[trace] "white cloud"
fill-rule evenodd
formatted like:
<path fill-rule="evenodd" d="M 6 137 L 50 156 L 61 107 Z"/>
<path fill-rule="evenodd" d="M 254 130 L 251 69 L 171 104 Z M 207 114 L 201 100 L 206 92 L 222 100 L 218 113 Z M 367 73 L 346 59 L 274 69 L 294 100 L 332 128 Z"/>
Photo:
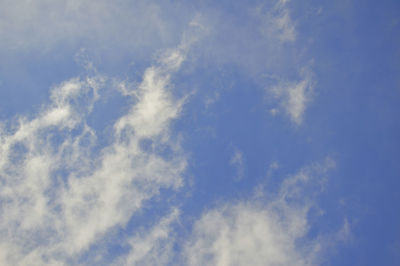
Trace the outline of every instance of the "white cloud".
<path fill-rule="evenodd" d="M 289 225 L 281 225 L 282 222 L 276 214 L 249 204 L 237 204 L 239 205 L 227 206 L 207 213 L 196 223 L 194 241 L 187 246 L 186 254 L 189 265 L 216 265 L 220 266 L 229 265 L 261 265 L 265 266 L 270 265 L 306 265 L 307 259 L 295 247 L 295 240 L 303 235 L 305 230 L 304 211 L 297 213 L 296 221 Z M 287 230 L 295 230 L 295 232 L 287 232 Z M 292 226 L 296 228 L 290 228 Z"/>
<path fill-rule="evenodd" d="M 302 123 L 304 114 L 308 105 L 312 99 L 313 85 L 313 81 L 310 74 L 303 79 L 297 82 L 283 82 L 274 87 L 269 90 L 276 99 L 280 100 L 280 108 L 283 109 L 293 122 L 298 125 Z M 272 109 L 274 110 L 273 114 L 277 113 L 276 109 Z"/>
<path fill-rule="evenodd" d="M 297 174 L 284 180 L 278 194 L 272 197 L 255 198 L 251 200 L 226 204 L 205 212 L 195 224 L 193 234 L 185 246 L 184 255 L 188 265 L 215 265 L 219 266 L 230 265 L 260 265 L 264 266 L 273 265 L 315 265 L 318 261 L 322 245 L 318 238 L 310 240 L 304 238 L 308 232 L 310 225 L 307 216 L 314 203 L 314 193 L 310 193 L 309 187 L 315 186 L 319 187 L 326 172 L 335 164 L 328 158 L 325 163 L 311 166 L 303 169 Z"/>
<path fill-rule="evenodd" d="M 171 50 L 160 58 L 159 63 L 147 69 L 135 94 L 131 94 L 136 100 L 132 108 L 115 123 L 112 142 L 99 152 L 95 151 L 96 131 L 89 127 L 86 121 L 105 87 L 105 77 L 95 77 L 84 79 L 71 79 L 52 89 L 50 106 L 44 106 L 42 111 L 31 119 L 22 116 L 13 130 L 3 127 L 0 133 L 0 180 L 2 184 L 0 190 L 1 212 L 3 217 L 0 222 L 1 245 L 0 265 L 55 265 L 76 264 L 81 256 L 106 236 L 118 228 L 125 226 L 132 216 L 142 209 L 143 203 L 158 194 L 161 188 L 177 189 L 182 186 L 182 175 L 186 167 L 186 160 L 176 139 L 171 136 L 169 130 L 171 121 L 177 118 L 181 110 L 182 100 L 175 100 L 171 93 L 170 75 L 179 68 L 185 57 L 186 43 L 178 48 Z M 154 229 L 143 245 L 149 245 L 163 236 L 162 229 Z M 171 155 L 166 158 L 158 152 L 165 147 L 171 151 Z M 140 143 L 145 140 L 151 141 L 152 149 L 144 149 Z M 134 260 L 138 256 L 136 252 L 128 260 Z M 165 225 L 172 218 L 160 222 Z M 171 217 L 178 215 L 175 210 Z M 136 251 L 139 246 L 133 245 Z"/>
<path fill-rule="evenodd" d="M 144 71 L 142 82 L 136 86 L 125 82 L 113 82 L 123 96 L 131 97 L 134 105 L 112 125 L 110 140 L 106 147 L 99 148 L 98 133 L 88 125 L 88 119 L 107 86 L 108 77 L 73 78 L 52 89 L 51 102 L 33 117 L 20 117 L 13 127 L 0 126 L 0 212 L 4 218 L 0 220 L 0 265 L 57 265 L 80 264 L 93 247 L 108 241 L 109 237 L 127 224 L 134 215 L 139 215 L 144 205 L 159 194 L 162 189 L 179 189 L 183 184 L 182 176 L 186 168 L 186 158 L 177 140 L 170 131 L 170 124 L 179 117 L 185 100 L 173 97 L 171 78 L 186 59 L 187 49 L 196 38 L 199 30 L 213 31 L 215 40 L 211 40 L 211 45 L 198 48 L 214 62 L 235 62 L 252 72 L 254 63 L 258 72 L 264 71 L 265 64 L 271 67 L 273 63 L 265 63 L 264 51 L 275 51 L 272 44 L 295 40 L 296 32 L 285 0 L 280 0 L 265 18 L 266 34 L 262 40 L 258 34 L 248 33 L 248 26 L 220 22 L 226 17 L 198 16 L 190 23 L 196 30 L 186 31 L 180 47 L 165 51 L 156 63 Z M 88 1 L 55 2 L 46 0 L 24 1 L 3 1 L 0 5 L 0 34 L 6 39 L 0 46 L 17 51 L 36 49 L 51 49 L 56 46 L 75 47 L 83 44 L 95 49 L 111 49 L 124 57 L 128 50 L 136 52 L 149 46 L 151 50 L 176 41 L 180 18 L 162 16 L 164 10 L 159 4 L 137 1 L 134 8 L 123 1 L 117 4 L 102 0 L 95 3 Z M 306 170 L 285 181 L 278 196 L 266 204 L 251 201 L 225 205 L 205 213 L 195 225 L 193 235 L 185 247 L 185 256 L 191 265 L 201 265 L 211 263 L 217 265 L 265 265 L 271 263 L 305 265 L 314 261 L 313 257 L 319 247 L 317 242 L 311 242 L 303 249 L 296 244 L 308 231 L 307 213 L 313 204 L 304 200 L 293 204 L 292 199 L 299 196 L 301 184 L 310 182 L 309 174 Z M 173 249 L 174 237 L 172 226 L 179 216 L 179 211 L 174 209 L 149 230 L 134 232 L 134 236 L 123 239 L 113 240 L 129 246 L 129 252 L 114 262 L 118 265 L 166 265 L 175 254 Z M 281 103 L 281 107 L 296 124 L 301 124 L 312 89 L 311 79 L 306 78 L 298 82 L 281 84 L 272 90 Z M 230 163 L 237 168 L 239 177 L 243 176 L 244 162 L 242 153 L 236 149 Z M 162 156 L 160 150 L 169 150 L 172 156 Z M 218 91 L 208 104 L 220 98 Z M 229 32 L 239 33 L 232 40 Z M 273 109 L 272 114 L 280 113 L 278 109 Z M 142 147 L 147 140 L 150 147 Z M 88 69 L 93 67 L 84 61 Z"/>

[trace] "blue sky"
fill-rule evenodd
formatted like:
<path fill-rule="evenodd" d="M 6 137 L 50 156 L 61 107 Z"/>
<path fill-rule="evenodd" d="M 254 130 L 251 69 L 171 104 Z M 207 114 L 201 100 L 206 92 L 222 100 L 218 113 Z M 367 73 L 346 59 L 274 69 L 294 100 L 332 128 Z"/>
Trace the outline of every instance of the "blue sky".
<path fill-rule="evenodd" d="M 391 265 L 400 265 L 399 159 L 400 111 L 400 6 L 398 1 L 292 1 L 288 0 L 248 1 L 92 1 L 4 0 L 0 5 L 0 265 Z"/>

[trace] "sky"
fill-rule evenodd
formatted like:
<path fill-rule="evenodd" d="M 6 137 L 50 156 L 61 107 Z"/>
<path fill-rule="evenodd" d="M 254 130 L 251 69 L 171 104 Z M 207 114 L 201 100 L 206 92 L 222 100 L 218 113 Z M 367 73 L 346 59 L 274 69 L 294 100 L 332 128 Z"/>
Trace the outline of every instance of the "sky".
<path fill-rule="evenodd" d="M 400 2 L 393 0 L 372 1 L 258 0 L 241 1 L 179 0 L 53 1 L 1 0 L 0 8 L 0 265 L 211 265 L 222 266 L 263 265 L 400 265 L 400 115 Z"/>

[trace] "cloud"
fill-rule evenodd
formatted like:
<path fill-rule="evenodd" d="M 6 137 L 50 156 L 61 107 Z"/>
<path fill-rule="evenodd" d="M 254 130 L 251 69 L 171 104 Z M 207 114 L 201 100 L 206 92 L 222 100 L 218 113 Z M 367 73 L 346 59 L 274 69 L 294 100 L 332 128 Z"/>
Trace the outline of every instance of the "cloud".
<path fill-rule="evenodd" d="M 17 2 L 8 0 L 0 2 L 0 34 L 4 37 L 1 46 L 8 53 L 26 51 L 45 52 L 52 51 L 56 46 L 75 50 L 83 46 L 92 50 L 105 52 L 118 47 L 117 51 L 121 52 L 144 51 L 152 52 L 152 49 L 164 48 L 169 45 L 176 45 L 179 41 L 179 37 L 188 21 L 189 16 L 181 15 L 189 12 L 180 12 L 178 16 L 175 12 L 179 9 L 179 5 L 166 5 L 159 1 L 118 1 L 117 3 L 101 0 L 94 2 L 86 0 L 55 1 L 43 0 L 34 1 L 22 0 Z"/>
<path fill-rule="evenodd" d="M 334 167 L 334 162 L 328 158 L 325 162 L 307 167 L 301 170 L 295 175 L 284 180 L 278 193 L 273 196 L 269 195 L 262 198 L 257 197 L 252 199 L 223 204 L 216 208 L 206 211 L 195 224 L 193 233 L 185 245 L 184 256 L 188 265 L 216 265 L 220 266 L 229 265 L 314 265 L 318 263 L 324 244 L 321 238 L 310 239 L 306 237 L 310 227 L 308 215 L 315 203 L 315 193 L 321 189 L 325 175 L 330 168 Z M 339 234 L 343 235 L 341 230 Z"/>
<path fill-rule="evenodd" d="M 274 20 L 275 27 L 277 28 L 279 33 L 279 37 L 281 41 L 295 41 L 296 37 L 296 34 L 295 27 L 290 16 L 290 12 L 288 8 L 286 6 L 287 0 L 281 0 L 276 4 L 275 9 L 277 13 L 277 14 Z"/>
<path fill-rule="evenodd" d="M 305 60 L 303 56 L 306 49 L 301 42 L 297 40 L 298 33 L 296 29 L 296 23 L 291 14 L 290 1 L 265 1 L 261 4 L 255 5 L 244 5 L 238 2 L 232 5 L 232 12 L 227 12 L 223 9 L 204 13 L 202 18 L 208 30 L 208 36 L 195 46 L 195 59 L 194 65 L 209 69 L 213 72 L 210 84 L 204 93 L 206 107 L 218 100 L 220 100 L 225 90 L 238 85 L 236 79 L 226 77 L 233 74 L 237 71 L 243 77 L 250 78 L 255 81 L 254 86 L 268 87 L 278 105 L 270 109 L 271 116 L 283 113 L 287 114 L 292 122 L 297 125 L 301 124 L 308 106 L 311 102 L 314 88 L 314 83 L 312 71 L 309 66 L 310 57 Z M 295 79 L 290 73 L 301 73 Z"/>
<path fill-rule="evenodd" d="M 71 79 L 54 88 L 51 93 L 51 103 L 33 117 L 19 117 L 13 128 L 3 127 L 0 133 L 0 197 L 2 218 L 0 222 L 1 245 L 0 265 L 54 265 L 77 264 L 94 245 L 98 245 L 110 234 L 125 226 L 138 211 L 143 209 L 143 204 L 160 193 L 160 189 L 179 189 L 183 183 L 182 176 L 186 167 L 186 158 L 183 154 L 178 141 L 170 135 L 170 123 L 179 116 L 184 101 L 173 98 L 171 90 L 170 76 L 177 71 L 185 58 L 187 43 L 183 42 L 178 48 L 169 50 L 161 56 L 157 63 L 146 70 L 142 81 L 131 95 L 134 102 L 130 110 L 114 123 L 110 144 L 104 147 L 98 146 L 97 133 L 87 122 L 96 103 L 107 88 L 107 78 L 102 76 Z M 155 230 L 143 244 L 150 245 L 153 240 L 157 242 L 162 232 Z M 150 147 L 143 147 L 143 141 L 151 143 Z M 130 255 L 129 260 L 135 260 L 138 255 Z M 174 217 L 178 214 L 174 210 L 170 217 Z M 168 151 L 168 156 L 163 155 L 164 150 Z M 132 249 L 137 250 L 138 246 L 134 244 Z M 164 219 L 161 224 L 169 223 Z"/>
<path fill-rule="evenodd" d="M 137 84 L 119 81 L 104 75 L 72 78 L 53 88 L 50 94 L 50 102 L 35 115 L 17 117 L 14 121 L 2 123 L 0 129 L 0 212 L 4 218 L 0 219 L 0 265 L 97 265 L 106 264 L 127 265 L 165 265 L 181 255 L 186 262 L 193 265 L 205 264 L 226 265 L 235 261 L 240 265 L 274 263 L 304 265 L 313 262 L 319 248 L 319 241 L 311 241 L 302 249 L 297 244 L 308 232 L 307 214 L 313 204 L 312 199 L 304 200 L 303 184 L 309 184 L 317 170 L 311 167 L 286 180 L 277 196 L 263 203 L 260 199 L 229 203 L 208 211 L 196 222 L 190 239 L 184 242 L 184 254 L 176 253 L 174 225 L 179 219 L 180 210 L 172 208 L 148 229 L 134 229 L 131 235 L 118 235 L 137 217 L 154 204 L 153 200 L 166 191 L 173 192 L 183 187 L 187 158 L 171 125 L 181 114 L 186 99 L 173 96 L 173 76 L 187 59 L 188 47 L 196 46 L 190 58 L 192 65 L 201 66 L 200 58 L 207 54 L 207 68 L 235 64 L 254 77 L 265 71 L 274 70 L 285 52 L 275 53 L 283 42 L 295 42 L 296 33 L 286 1 L 271 2 L 275 8 L 251 20 L 247 9 L 240 14 L 250 19 L 245 23 L 234 14 L 218 11 L 196 15 L 178 46 L 158 53 L 154 63 L 143 72 L 142 81 Z M 55 46 L 74 50 L 88 46 L 87 51 L 111 50 L 122 57 L 135 52 L 138 58 L 148 55 L 143 50 L 154 50 L 178 42 L 184 23 L 190 15 L 180 11 L 178 16 L 170 15 L 173 9 L 156 2 L 136 1 L 134 5 L 122 0 L 117 4 L 106 1 L 78 1 L 58 2 L 43 0 L 39 1 L 7 1 L 0 3 L 0 34 L 5 37 L 1 47 L 19 54 L 23 51 L 52 50 Z M 296 124 L 300 124 L 311 97 L 312 79 L 305 77 L 297 82 L 284 82 L 273 88 L 272 92 L 281 105 L 274 112 L 283 109 Z M 89 122 L 100 101 L 105 99 L 109 90 L 119 91 L 133 105 L 122 115 L 110 123 L 108 140 Z M 236 149 L 230 163 L 237 167 L 239 178 L 244 175 L 244 162 L 242 152 Z M 85 49 L 75 58 L 93 73 L 94 66 L 84 57 Z M 95 256 L 93 251 L 106 250 L 110 245 L 122 249 L 113 254 L 100 252 Z M 193 44 L 203 32 L 208 33 L 207 40 Z M 208 104 L 223 98 L 217 90 Z M 262 27 L 261 33 L 250 30 L 255 25 Z"/>
<path fill-rule="evenodd" d="M 169 215 L 165 217 L 157 224 L 153 227 L 143 232 L 139 232 L 128 240 L 130 250 L 126 256 L 121 257 L 117 263 L 117 265 L 167 265 L 172 259 L 174 255 L 173 245 L 174 247 L 174 239 L 172 229 L 172 224 L 176 222 L 179 216 L 179 211 L 175 208 Z"/>
<path fill-rule="evenodd" d="M 257 11 L 258 15 L 262 18 L 263 24 L 262 32 L 267 36 L 275 36 L 282 42 L 294 42 L 296 39 L 296 35 L 297 35 L 295 27 L 290 15 L 290 10 L 287 6 L 288 1 L 279 0 L 275 2 L 274 6 L 268 8 L 268 12 L 263 12 L 264 6 L 259 7 Z"/>
<path fill-rule="evenodd" d="M 311 102 L 312 98 L 313 88 L 313 81 L 310 75 L 308 75 L 303 79 L 296 82 L 282 82 L 276 86 L 271 88 L 267 89 L 276 99 L 280 100 L 280 108 L 290 117 L 291 121 L 298 125 L 302 124 L 304 114 L 307 108 L 307 105 Z M 277 109 L 273 108 L 271 112 L 274 116 L 277 112 Z"/>
<path fill-rule="evenodd" d="M 191 6 L 183 3 L 167 4 L 161 1 L 144 1 L 140 0 L 132 2 L 123 0 L 113 3 L 103 0 L 94 2 L 86 0 L 61 1 L 37 0 L 7 1 L 0 2 L 0 33 L 4 39 L 0 45 L 0 56 L 14 54 L 1 62 L 13 61 L 15 65 L 10 67 L 4 63 L 4 72 L 8 69 L 21 69 L 27 59 L 15 60 L 19 55 L 27 54 L 50 55 L 46 52 L 56 52 L 59 57 L 64 59 L 69 56 L 84 51 L 88 58 L 100 58 L 105 65 L 112 65 L 108 71 L 115 71 L 125 61 L 148 62 L 155 51 L 177 45 L 182 34 L 186 35 L 190 41 L 201 31 L 206 32 L 207 37 L 195 45 L 190 57 L 191 69 L 197 68 L 210 69 L 217 80 L 217 70 L 229 65 L 260 83 L 261 75 L 268 73 L 279 76 L 279 80 L 288 80 L 286 73 L 291 63 L 295 71 L 303 66 L 301 58 L 293 57 L 299 50 L 295 43 L 297 34 L 290 10 L 289 1 L 272 0 L 256 6 L 240 3 L 233 4 L 234 12 L 228 12 L 219 6 L 199 5 L 195 9 Z M 296 109 L 291 109 L 294 123 L 300 123 L 306 102 L 297 97 Z M 212 84 L 206 84 L 213 92 L 207 95 L 215 95 L 205 101 L 207 106 L 220 97 L 220 91 Z M 80 55 L 77 60 L 88 69 L 94 68 Z M 45 62 L 59 64 L 59 61 L 53 61 L 54 56 L 46 57 Z M 197 31 L 185 31 L 189 22 Z M 29 69 L 26 74 L 35 79 L 35 74 Z M 296 90 L 291 94 L 306 95 Z M 284 46 L 285 42 L 293 43 L 293 46 Z M 20 78 L 14 77 L 9 80 L 15 82 Z M 228 87 L 225 83 L 218 87 Z M 10 70 L 8 76 L 13 76 Z M 279 110 L 274 109 L 274 115 Z"/>

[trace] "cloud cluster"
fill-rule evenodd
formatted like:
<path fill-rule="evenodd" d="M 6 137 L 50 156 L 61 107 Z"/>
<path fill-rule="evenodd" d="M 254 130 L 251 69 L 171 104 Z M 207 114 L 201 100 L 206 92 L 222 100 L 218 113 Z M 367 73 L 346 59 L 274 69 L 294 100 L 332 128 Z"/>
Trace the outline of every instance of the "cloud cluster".
<path fill-rule="evenodd" d="M 330 168 L 334 167 L 334 162 L 328 158 L 324 163 L 312 165 L 301 170 L 296 174 L 284 180 L 278 193 L 271 197 L 260 197 L 248 200 L 244 200 L 234 203 L 227 203 L 205 212 L 195 224 L 192 235 L 185 246 L 184 255 L 186 259 L 187 265 L 215 265 L 219 266 L 238 265 L 258 265 L 262 266 L 277 265 L 315 265 L 318 261 L 323 244 L 322 239 L 309 239 L 305 238 L 311 225 L 308 220 L 308 215 L 315 202 L 315 196 L 322 187 L 326 173 Z"/>
<path fill-rule="evenodd" d="M 160 52 L 156 62 L 145 70 L 141 82 L 134 86 L 100 75 L 70 79 L 51 89 L 50 103 L 34 116 L 17 117 L 14 122 L 0 124 L 0 265 L 165 265 L 176 262 L 185 265 L 307 265 L 315 263 L 320 247 L 319 240 L 305 241 L 310 225 L 307 216 L 315 202 L 308 188 L 312 184 L 320 184 L 319 176 L 323 176 L 332 165 L 331 161 L 306 168 L 283 182 L 280 190 L 276 195 L 226 203 L 207 211 L 195 222 L 188 239 L 178 241 L 175 237 L 174 227 L 182 213 L 176 206 L 170 206 L 163 218 L 151 217 L 151 227 L 128 230 L 129 224 L 163 191 L 176 191 L 184 186 L 183 176 L 188 163 L 178 139 L 171 132 L 171 123 L 179 118 L 185 100 L 176 98 L 172 92 L 172 77 L 182 66 L 187 57 L 188 47 L 205 31 L 209 38 L 194 45 L 198 56 L 207 54 L 212 64 L 234 63 L 256 75 L 275 68 L 273 61 L 267 62 L 261 55 L 266 49 L 272 58 L 277 47 L 285 42 L 294 43 L 297 34 L 285 0 L 272 1 L 272 10 L 257 9 L 258 15 L 243 27 L 231 14 L 212 12 L 195 16 L 178 47 Z M 174 41 L 179 32 L 176 22 L 187 18 L 163 17 L 164 11 L 161 3 L 136 1 L 132 7 L 127 1 L 97 1 L 95 5 L 89 1 L 23 1 L 0 2 L 0 35 L 5 36 L 4 46 L 18 51 L 68 45 L 79 47 L 82 43 L 94 49 L 97 44 L 112 47 L 117 39 L 116 52 L 122 46 L 133 51 L 138 51 L 148 45 L 155 49 Z M 312 79 L 308 76 L 298 81 L 281 83 L 270 90 L 278 103 L 296 125 L 301 123 L 313 89 Z M 107 95 L 107 90 L 117 90 L 132 103 L 129 109 L 115 121 L 109 121 L 109 140 L 98 139 L 103 132 L 97 132 L 88 121 L 101 100 Z M 242 152 L 236 149 L 229 164 L 237 169 L 237 179 L 245 177 L 245 162 Z M 109 248 L 110 244 L 119 248 L 113 253 L 95 251 Z M 257 22 L 261 33 L 248 30 Z M 208 104 L 215 102 L 220 96 L 218 90 Z M 194 54 L 192 64 L 197 64 L 199 60 Z M 175 244 L 182 249 L 177 251 Z"/>
<path fill-rule="evenodd" d="M 288 55 L 294 55 L 295 46 L 281 46 L 285 43 L 296 44 L 296 24 L 291 16 L 289 1 L 273 0 L 255 6 L 238 3 L 234 4 L 240 15 L 245 17 L 246 24 L 234 14 L 226 12 L 217 5 L 199 5 L 197 10 L 184 3 L 166 4 L 161 1 L 131 1 L 119 0 L 115 4 L 105 0 L 97 1 L 51 1 L 47 0 L 33 1 L 21 0 L 23 1 L 1 1 L 0 6 L 0 35 L 4 36 L 0 48 L 0 54 L 20 54 L 42 51 L 52 52 L 57 47 L 59 52 L 70 56 L 80 49 L 85 49 L 93 57 L 99 56 L 106 62 L 122 62 L 123 58 L 135 61 L 148 60 L 155 50 L 177 45 L 179 38 L 194 15 L 198 18 L 190 22 L 208 32 L 208 37 L 196 45 L 196 56 L 194 64 L 206 64 L 218 67 L 228 63 L 240 67 L 240 71 L 244 72 L 257 80 L 265 74 L 278 76 L 280 80 L 287 80 L 281 64 L 288 60 Z M 284 108 L 296 124 L 300 124 L 309 99 L 310 84 L 296 87 L 293 80 L 289 82 L 293 89 L 277 93 L 278 97 L 287 99 Z M 293 66 L 295 72 L 304 66 L 300 64 Z M 293 63 L 301 60 L 289 60 Z"/>
<path fill-rule="evenodd" d="M 183 102 L 174 99 L 170 90 L 170 77 L 180 66 L 185 56 L 185 45 L 167 52 L 156 65 L 148 68 L 144 73 L 143 80 L 132 94 L 135 102 L 129 111 L 114 123 L 111 143 L 105 147 L 98 147 L 95 130 L 89 127 L 86 121 L 105 86 L 105 77 L 89 77 L 85 79 L 71 79 L 54 88 L 51 94 L 51 103 L 33 118 L 20 117 L 12 128 L 3 127 L 0 136 L 0 197 L 2 218 L 0 222 L 1 242 L 0 265 L 53 265 L 76 264 L 81 256 L 108 234 L 126 225 L 131 218 L 137 211 L 142 209 L 143 203 L 158 194 L 161 188 L 169 188 L 176 189 L 182 186 L 182 175 L 186 166 L 186 160 L 177 141 L 169 133 L 170 122 L 178 117 Z M 169 156 L 162 155 L 164 151 L 168 151 Z M 144 140 L 151 145 L 143 145 Z"/>

